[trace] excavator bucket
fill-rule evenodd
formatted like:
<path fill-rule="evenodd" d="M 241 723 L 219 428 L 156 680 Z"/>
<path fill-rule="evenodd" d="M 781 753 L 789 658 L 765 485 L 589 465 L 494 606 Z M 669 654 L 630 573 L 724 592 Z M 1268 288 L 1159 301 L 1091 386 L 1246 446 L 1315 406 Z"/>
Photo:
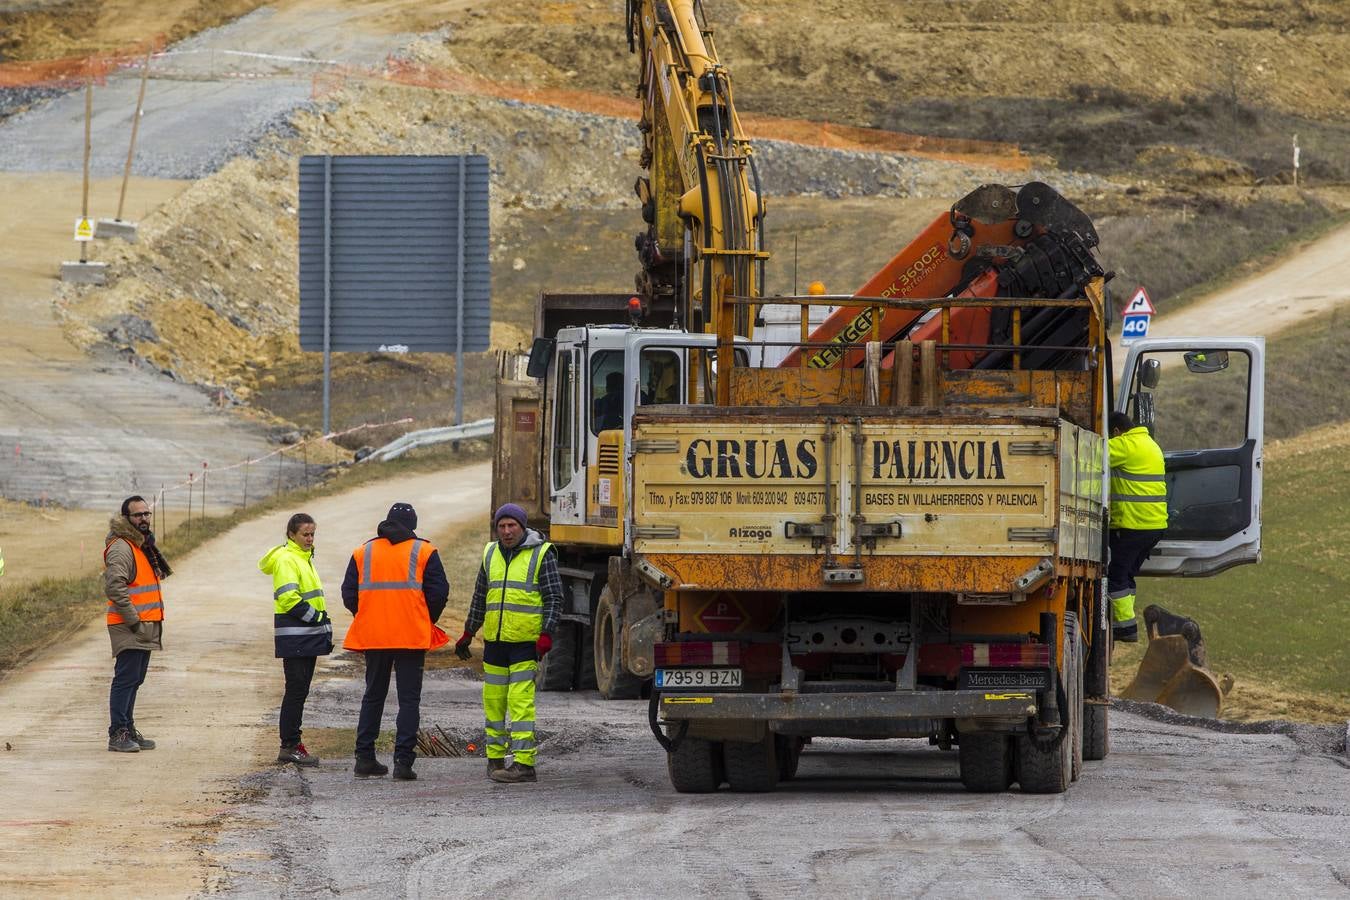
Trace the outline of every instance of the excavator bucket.
<path fill-rule="evenodd" d="M 1225 676 L 1222 682 L 1207 669 L 1204 643 L 1198 625 L 1191 619 L 1175 615 L 1156 605 L 1145 608 L 1144 615 L 1149 641 L 1146 653 L 1134 678 L 1119 696 L 1124 698 L 1159 703 L 1187 715 L 1217 718 L 1221 709 L 1223 697 L 1233 681 Z"/>

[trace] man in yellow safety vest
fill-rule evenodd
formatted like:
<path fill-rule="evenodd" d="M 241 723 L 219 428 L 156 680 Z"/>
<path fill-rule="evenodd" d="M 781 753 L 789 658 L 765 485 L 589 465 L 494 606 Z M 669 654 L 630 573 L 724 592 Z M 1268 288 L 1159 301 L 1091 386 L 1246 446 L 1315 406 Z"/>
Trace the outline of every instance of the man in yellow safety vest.
<path fill-rule="evenodd" d="M 494 517 L 494 528 L 498 538 L 485 546 L 464 631 L 456 643 L 456 653 L 463 659 L 469 659 L 469 643 L 481 626 L 484 640 L 483 691 L 488 776 L 494 781 L 509 783 L 536 782 L 535 681 L 539 659 L 551 649 L 562 606 L 562 584 L 553 547 L 537 531 L 528 528 L 524 508 L 509 502 L 498 509 Z M 508 744 L 514 759 L 510 767 L 505 766 Z"/>
<path fill-rule="evenodd" d="M 1164 460 L 1162 450 L 1145 427 L 1138 426 L 1125 413 L 1113 412 L 1109 419 L 1110 503 L 1110 557 L 1107 573 L 1114 639 L 1124 642 L 1138 642 L 1138 628 L 1135 618 L 1135 576 L 1167 528 L 1168 518 Z"/>

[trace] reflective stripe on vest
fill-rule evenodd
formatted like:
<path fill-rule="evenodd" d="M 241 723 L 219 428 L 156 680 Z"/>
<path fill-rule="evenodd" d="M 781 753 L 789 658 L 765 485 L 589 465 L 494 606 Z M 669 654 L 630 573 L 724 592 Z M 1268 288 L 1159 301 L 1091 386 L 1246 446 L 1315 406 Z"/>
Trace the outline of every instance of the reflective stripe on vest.
<path fill-rule="evenodd" d="M 541 560 L 552 544 L 545 542 L 531 548 L 529 554 L 517 551 L 508 563 L 497 542 L 490 542 L 484 547 L 483 566 L 487 578 L 486 613 L 482 632 L 484 639 L 507 642 L 536 641 L 542 631 L 543 605 L 538 579 Z"/>
<path fill-rule="evenodd" d="M 425 540 L 415 539 L 394 545 L 384 538 L 376 538 L 353 552 L 353 559 L 358 567 L 358 610 L 344 642 L 344 647 L 351 650 L 396 649 L 433 649 L 448 643 L 448 638 L 431 621 L 423 590 L 423 577 L 427 562 L 435 549 Z"/>
<path fill-rule="evenodd" d="M 136 610 L 140 620 L 150 622 L 163 620 L 163 604 L 160 584 L 148 558 L 141 548 L 124 538 L 115 538 L 125 542 L 132 551 L 135 567 L 134 579 L 128 585 L 128 599 Z M 107 601 L 106 620 L 107 624 L 124 624 L 124 619 L 111 599 Z M 105 567 L 108 549 L 113 545 L 111 541 L 104 550 Z"/>
<path fill-rule="evenodd" d="M 1161 450 L 1145 428 L 1138 427 L 1109 440 L 1111 461 L 1110 484 L 1111 528 L 1141 530 L 1161 530 L 1167 527 L 1167 490 L 1164 459 Z"/>

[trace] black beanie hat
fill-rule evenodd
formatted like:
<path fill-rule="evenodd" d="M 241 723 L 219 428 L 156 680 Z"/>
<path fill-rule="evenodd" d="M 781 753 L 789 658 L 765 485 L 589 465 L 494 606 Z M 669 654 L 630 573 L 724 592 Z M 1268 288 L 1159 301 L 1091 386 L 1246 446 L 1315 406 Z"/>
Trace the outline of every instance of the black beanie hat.
<path fill-rule="evenodd" d="M 416 512 L 411 504 L 399 502 L 392 505 L 387 516 L 387 520 L 402 525 L 411 531 L 416 530 L 418 520 Z"/>

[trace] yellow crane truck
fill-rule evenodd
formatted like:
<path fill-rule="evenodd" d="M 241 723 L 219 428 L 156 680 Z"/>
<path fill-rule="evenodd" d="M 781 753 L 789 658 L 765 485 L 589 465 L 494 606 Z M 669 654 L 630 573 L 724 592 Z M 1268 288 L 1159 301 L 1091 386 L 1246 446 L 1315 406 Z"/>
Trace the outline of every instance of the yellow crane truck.
<path fill-rule="evenodd" d="M 1098 238 L 1088 217 L 1046 185 L 982 186 L 955 204 L 854 296 L 763 297 L 763 206 L 730 101 L 730 83 L 690 2 L 632 2 L 629 39 L 643 57 L 645 163 L 653 174 L 639 183 L 648 229 L 637 243 L 643 264 L 636 295 L 546 295 L 528 361 L 504 356 L 499 381 L 495 501 L 522 501 L 559 548 L 569 595 L 562 634 L 540 677 L 545 688 L 587 687 L 592 673 L 606 698 L 649 696 L 648 716 L 677 792 L 764 791 L 795 775 L 802 749 L 813 737 L 919 738 L 958 753 L 962 784 L 975 791 L 1063 792 L 1086 760 L 1106 757 L 1110 632 L 1104 586 L 1109 511 L 1106 417 L 1119 408 L 1153 428 L 1167 455 L 1170 527 L 1148 565 L 1156 574 L 1204 575 L 1259 558 L 1263 342 L 1258 338 L 1140 341 L 1131 346 L 1118 393 L 1114 388 L 1107 279 L 1093 253 Z M 799 307 L 802 325 L 780 364 L 782 343 L 755 338 L 753 324 L 768 301 Z M 809 306 L 824 303 L 838 308 L 814 334 L 807 326 Z M 694 164 L 662 176 L 662 160 Z"/>

